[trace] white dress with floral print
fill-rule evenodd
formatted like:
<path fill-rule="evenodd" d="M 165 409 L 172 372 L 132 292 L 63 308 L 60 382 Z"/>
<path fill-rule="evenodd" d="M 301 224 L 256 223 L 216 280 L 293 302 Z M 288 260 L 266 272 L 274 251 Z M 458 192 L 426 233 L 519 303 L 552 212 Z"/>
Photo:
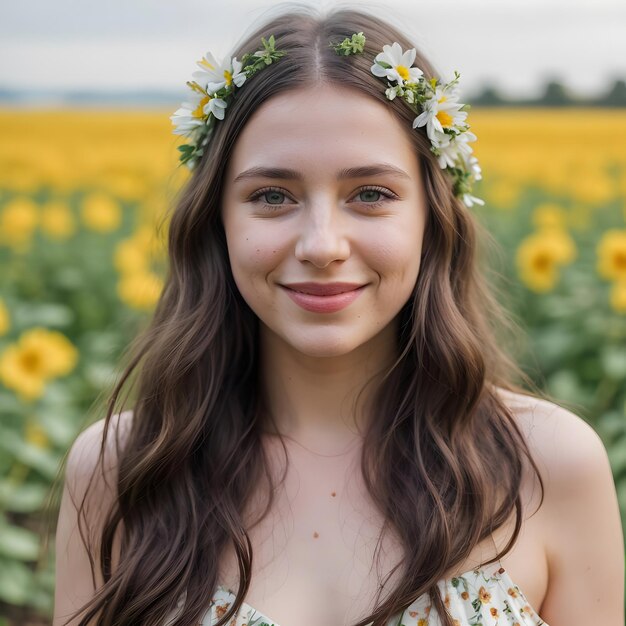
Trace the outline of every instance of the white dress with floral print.
<path fill-rule="evenodd" d="M 439 581 L 438 586 L 445 605 L 451 614 L 455 626 L 548 626 L 530 605 L 520 588 L 513 582 L 504 568 L 499 565 L 490 575 L 482 568 L 475 569 L 450 579 Z M 441 626 L 441 621 L 435 610 L 431 611 L 429 594 L 423 594 L 412 603 L 403 613 L 392 620 L 390 626 Z M 212 598 L 210 607 L 202 621 L 202 626 L 213 626 L 227 611 L 233 602 L 235 595 L 232 591 L 220 585 Z M 275 621 L 244 602 L 238 612 L 230 620 L 228 626 L 279 626 Z"/>

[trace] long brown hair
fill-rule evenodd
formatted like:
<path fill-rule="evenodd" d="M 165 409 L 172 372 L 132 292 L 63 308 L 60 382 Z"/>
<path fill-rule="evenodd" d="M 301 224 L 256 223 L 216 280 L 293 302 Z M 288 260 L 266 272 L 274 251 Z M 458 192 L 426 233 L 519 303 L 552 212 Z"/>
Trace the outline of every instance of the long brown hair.
<path fill-rule="evenodd" d="M 377 388 L 369 409 L 374 416 L 365 432 L 361 468 L 368 491 L 404 547 L 402 579 L 382 603 L 380 586 L 375 611 L 354 626 L 385 624 L 426 592 L 446 626 L 453 626 L 436 585 L 446 573 L 466 559 L 474 547 L 516 513 L 515 531 L 506 548 L 490 563 L 510 551 L 521 529 L 522 515 L 520 492 L 524 456 L 528 458 L 543 488 L 540 473 L 510 410 L 497 395 L 496 387 L 530 395 L 518 382 L 546 398 L 504 348 L 519 327 L 506 312 L 478 257 L 479 239 L 496 249 L 496 243 L 452 191 L 451 184 L 439 166 L 424 132 L 412 129 L 413 112 L 398 98 L 392 102 L 385 98 L 383 83 L 369 71 L 374 58 L 384 45 L 396 41 L 405 49 L 417 48 L 415 63 L 428 78 L 438 76 L 417 45 L 390 23 L 361 11 L 342 8 L 323 15 L 295 4 L 254 30 L 230 54 L 239 58 L 260 48 L 261 37 L 275 36 L 276 48 L 287 54 L 246 81 L 234 97 L 168 218 L 168 270 L 164 288 L 150 322 L 128 349 L 128 363 L 109 397 L 102 447 L 125 384 L 132 390 L 132 424 L 119 455 L 116 499 L 106 518 L 97 547 L 88 546 L 91 555 L 99 551 L 103 584 L 81 610 L 83 626 L 96 616 L 98 625 L 159 625 L 179 606 L 176 626 L 198 623 L 217 587 L 219 558 L 228 542 L 235 546 L 241 583 L 232 606 L 217 624 L 226 624 L 240 607 L 250 586 L 252 547 L 242 513 L 264 476 L 273 481 L 261 443 L 261 417 L 266 409 L 258 382 L 258 320 L 238 291 L 231 272 L 220 211 L 225 168 L 240 132 L 260 104 L 281 93 L 320 81 L 354 89 L 386 104 L 405 127 L 418 155 L 428 201 L 428 216 L 421 267 L 412 295 L 399 313 L 398 355 Z M 364 54 L 340 57 L 329 47 L 362 30 L 366 37 Z M 111 571 L 113 540 L 120 523 L 122 529 L 120 565 Z M 263 518 L 270 511 L 276 486 L 271 485 Z"/>

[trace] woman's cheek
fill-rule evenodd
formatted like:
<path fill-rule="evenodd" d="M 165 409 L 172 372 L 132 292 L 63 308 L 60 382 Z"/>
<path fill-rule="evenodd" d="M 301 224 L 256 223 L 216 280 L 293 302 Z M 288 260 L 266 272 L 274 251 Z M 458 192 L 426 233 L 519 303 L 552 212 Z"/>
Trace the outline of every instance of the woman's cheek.
<path fill-rule="evenodd" d="M 242 225 L 237 227 L 240 229 L 236 240 L 229 247 L 232 266 L 238 265 L 244 268 L 253 269 L 263 264 L 270 256 L 268 252 L 268 241 L 257 232 Z"/>
<path fill-rule="evenodd" d="M 394 274 L 411 260 L 411 255 L 401 237 L 393 238 L 380 237 L 370 241 L 367 247 L 368 253 L 367 257 L 374 268 L 385 274 Z"/>
<path fill-rule="evenodd" d="M 370 246 L 369 263 L 380 276 L 382 283 L 394 294 L 408 292 L 412 290 L 416 280 L 420 264 L 421 241 L 401 233 L 394 239 L 383 239 Z"/>

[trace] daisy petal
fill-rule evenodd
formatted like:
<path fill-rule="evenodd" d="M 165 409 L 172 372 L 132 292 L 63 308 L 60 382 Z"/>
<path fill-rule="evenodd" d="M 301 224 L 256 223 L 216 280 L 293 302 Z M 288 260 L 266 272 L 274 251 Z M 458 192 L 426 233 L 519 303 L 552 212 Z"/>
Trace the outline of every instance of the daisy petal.
<path fill-rule="evenodd" d="M 372 73 L 378 77 L 382 78 L 387 76 L 387 70 L 378 64 L 377 63 L 373 65 L 372 65 L 371 69 Z"/>

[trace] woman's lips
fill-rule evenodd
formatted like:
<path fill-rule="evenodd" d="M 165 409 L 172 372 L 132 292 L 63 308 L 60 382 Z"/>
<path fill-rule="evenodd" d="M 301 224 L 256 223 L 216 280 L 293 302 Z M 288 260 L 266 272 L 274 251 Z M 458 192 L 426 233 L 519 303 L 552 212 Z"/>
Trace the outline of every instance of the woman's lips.
<path fill-rule="evenodd" d="M 330 313 L 338 311 L 346 307 L 358 297 L 367 285 L 364 285 L 356 289 L 333 295 L 321 296 L 295 291 L 286 287 L 281 286 L 294 302 L 304 309 L 312 312 L 323 313 Z"/>

